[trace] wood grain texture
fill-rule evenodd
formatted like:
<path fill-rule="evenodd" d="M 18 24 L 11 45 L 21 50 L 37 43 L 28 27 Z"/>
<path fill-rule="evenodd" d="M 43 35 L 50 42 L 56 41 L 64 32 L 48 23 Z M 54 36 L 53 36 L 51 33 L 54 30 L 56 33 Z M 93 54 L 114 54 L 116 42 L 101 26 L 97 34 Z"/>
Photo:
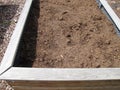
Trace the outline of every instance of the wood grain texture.
<path fill-rule="evenodd" d="M 120 81 L 6 81 L 11 85 L 12 85 L 15 90 L 120 90 Z"/>
<path fill-rule="evenodd" d="M 64 87 L 55 88 L 43 87 L 45 88 L 37 87 L 14 87 L 15 90 L 120 90 L 120 87 L 78 87 L 74 88 L 76 87 L 72 88 L 68 88 Z"/>
<path fill-rule="evenodd" d="M 7 81 L 10 85 L 15 86 L 31 86 L 32 85 L 34 87 L 47 87 L 45 86 L 50 87 L 65 87 L 63 86 L 70 87 L 77 87 L 81 86 L 92 87 L 96 86 L 94 87 L 102 87 L 109 86 L 107 87 L 112 86 L 120 86 L 120 81 Z"/>

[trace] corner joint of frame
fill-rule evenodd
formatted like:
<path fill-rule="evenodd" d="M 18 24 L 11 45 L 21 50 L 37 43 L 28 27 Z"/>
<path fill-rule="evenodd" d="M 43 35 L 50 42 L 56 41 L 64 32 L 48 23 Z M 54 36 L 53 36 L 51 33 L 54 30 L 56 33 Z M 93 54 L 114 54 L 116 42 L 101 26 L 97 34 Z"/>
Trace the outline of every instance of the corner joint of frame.
<path fill-rule="evenodd" d="M 13 67 L 11 66 L 5 69 L 0 68 L 0 77 L 2 75 L 10 69 Z"/>

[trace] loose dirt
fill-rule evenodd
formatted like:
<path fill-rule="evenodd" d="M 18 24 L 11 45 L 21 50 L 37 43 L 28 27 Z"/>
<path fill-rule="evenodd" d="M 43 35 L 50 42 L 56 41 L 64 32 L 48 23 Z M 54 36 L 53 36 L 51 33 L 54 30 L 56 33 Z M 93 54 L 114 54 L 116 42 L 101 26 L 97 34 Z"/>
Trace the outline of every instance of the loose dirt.
<path fill-rule="evenodd" d="M 116 35 L 116 33 L 111 23 L 98 7 L 96 1 L 94 0 L 35 0 L 32 7 L 27 25 L 27 27 L 23 36 L 19 58 L 22 61 L 20 61 L 18 66 L 28 66 L 43 68 L 100 68 L 107 67 L 105 68 L 112 67 L 120 67 L 120 37 Z"/>

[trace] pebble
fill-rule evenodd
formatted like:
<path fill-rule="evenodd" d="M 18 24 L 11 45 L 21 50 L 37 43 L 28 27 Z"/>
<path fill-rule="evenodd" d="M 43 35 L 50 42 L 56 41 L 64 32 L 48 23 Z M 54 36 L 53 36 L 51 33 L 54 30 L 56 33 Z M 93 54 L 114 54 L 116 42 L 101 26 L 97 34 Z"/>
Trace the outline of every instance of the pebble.
<path fill-rule="evenodd" d="M 61 15 L 58 19 L 61 21 L 64 20 L 64 19 Z"/>
<path fill-rule="evenodd" d="M 117 2 L 115 1 L 111 1 L 112 4 L 115 4 Z"/>
<path fill-rule="evenodd" d="M 59 55 L 62 57 L 63 59 L 63 55 Z"/>
<path fill-rule="evenodd" d="M 14 22 L 17 23 L 17 19 L 14 19 Z"/>
<path fill-rule="evenodd" d="M 118 7 L 117 9 L 119 12 L 120 8 L 120 7 Z"/>

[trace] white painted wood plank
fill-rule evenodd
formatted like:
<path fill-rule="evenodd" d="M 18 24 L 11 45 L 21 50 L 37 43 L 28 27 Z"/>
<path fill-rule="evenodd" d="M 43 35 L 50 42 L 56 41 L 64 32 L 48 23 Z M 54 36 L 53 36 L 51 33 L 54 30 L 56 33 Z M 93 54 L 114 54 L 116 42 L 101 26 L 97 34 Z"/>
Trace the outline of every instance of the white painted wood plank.
<path fill-rule="evenodd" d="M 111 7 L 108 3 L 107 0 L 99 0 L 107 12 L 110 16 L 113 21 L 117 27 L 120 32 L 120 19 Z"/>
<path fill-rule="evenodd" d="M 94 68 L 89 69 L 85 68 L 83 69 L 75 68 L 71 69 L 67 68 L 63 69 L 64 68 L 55 68 L 57 69 L 53 68 L 12 68 L 10 69 L 2 75 L 1 74 L 0 79 L 15 80 L 27 80 L 46 81 L 46 80 L 49 81 L 67 81 L 65 80 L 70 81 L 68 80 L 72 81 L 87 80 L 119 80 L 120 78 L 120 68 L 101 68 L 97 69 L 99 68 L 94 69 Z"/>
<path fill-rule="evenodd" d="M 31 3 L 32 5 L 32 0 L 26 0 L 23 10 L 20 16 L 17 24 L 14 31 L 9 43 L 9 44 L 6 51 L 0 66 L 0 74 L 7 70 L 7 69 L 11 67 L 14 61 L 14 60 L 17 50 L 19 43 L 23 30 L 26 20 L 27 19 L 28 13 L 30 9 Z"/>

